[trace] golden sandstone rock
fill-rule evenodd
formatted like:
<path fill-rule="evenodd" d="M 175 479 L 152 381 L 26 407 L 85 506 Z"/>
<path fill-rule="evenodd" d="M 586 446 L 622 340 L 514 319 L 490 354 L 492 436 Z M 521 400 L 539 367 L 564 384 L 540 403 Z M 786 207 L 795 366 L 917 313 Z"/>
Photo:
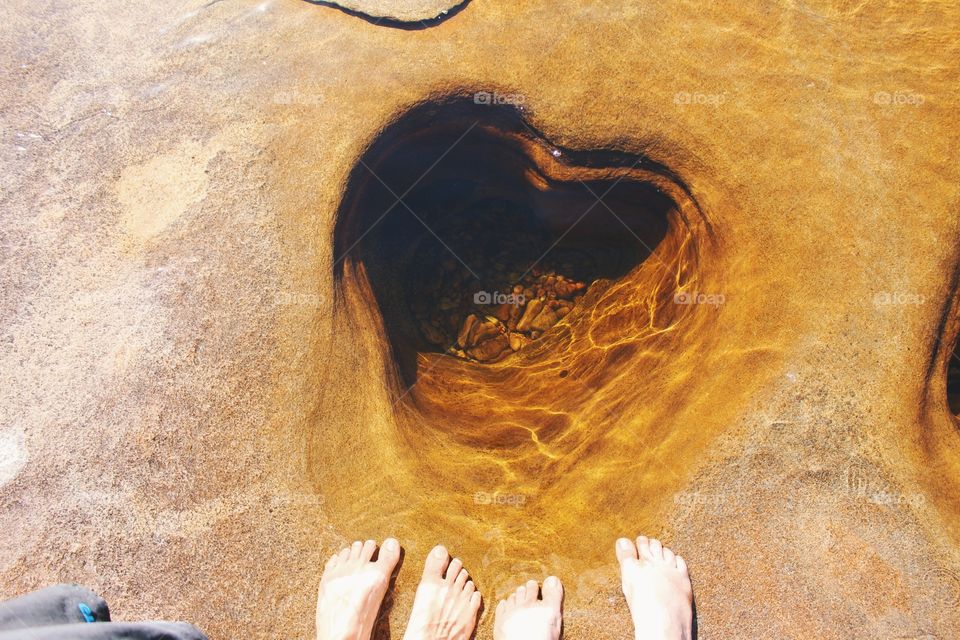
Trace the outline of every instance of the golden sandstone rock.
<path fill-rule="evenodd" d="M 319 568 L 343 540 L 397 536 L 408 553 L 385 624 L 397 635 L 413 600 L 414 560 L 442 541 L 463 559 L 488 601 L 478 638 L 491 638 L 492 605 L 516 580 L 556 573 L 567 583 L 566 638 L 629 638 L 630 626 L 610 557 L 615 536 L 654 533 L 689 560 L 703 638 L 960 638 L 960 435 L 948 397 L 948 368 L 959 332 L 958 87 L 960 7 L 950 2 L 705 3 L 475 0 L 439 22 L 411 7 L 383 22 L 296 0 L 41 3 L 14 0 L 1 8 L 3 137 L 0 242 L 0 592 L 6 597 L 63 579 L 88 584 L 105 594 L 117 618 L 189 619 L 215 638 L 310 637 Z M 487 207 L 489 276 L 503 294 L 517 282 L 496 241 L 507 228 L 535 261 L 541 232 L 591 256 L 559 273 L 586 286 L 573 310 L 538 336 L 490 334 L 496 362 L 446 354 L 463 326 L 433 325 L 435 305 L 408 292 L 468 290 L 481 281 L 438 269 L 428 286 L 415 267 L 439 267 L 430 251 L 411 252 L 402 241 L 430 235 L 398 197 L 446 242 L 460 234 L 484 237 L 457 206 L 467 192 L 473 204 L 507 199 L 502 211 Z M 421 319 L 444 341 L 427 344 Z"/>

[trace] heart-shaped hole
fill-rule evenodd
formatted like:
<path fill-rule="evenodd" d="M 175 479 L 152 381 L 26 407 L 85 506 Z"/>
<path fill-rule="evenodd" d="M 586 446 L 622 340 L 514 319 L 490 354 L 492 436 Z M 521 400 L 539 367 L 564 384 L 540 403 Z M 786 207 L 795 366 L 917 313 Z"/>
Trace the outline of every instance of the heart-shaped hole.
<path fill-rule="evenodd" d="M 406 388 L 416 383 L 419 354 L 440 353 L 478 365 L 502 361 L 541 339 L 591 297 L 642 264 L 664 240 L 679 209 L 659 180 L 643 179 L 643 158 L 607 152 L 570 153 L 549 145 L 512 109 L 456 103 L 417 109 L 369 149 L 356 172 L 335 233 L 336 275 L 341 282 L 344 264 L 361 268 L 375 298 L 393 356 Z"/>
<path fill-rule="evenodd" d="M 473 557 L 472 576 L 505 578 L 537 555 L 547 533 L 565 541 L 561 552 L 579 565 L 598 559 L 602 552 L 580 534 L 585 518 L 606 532 L 621 529 L 619 518 L 653 509 L 679 475 L 663 472 L 657 442 L 669 436 L 662 426 L 684 396 L 710 322 L 723 298 L 698 289 L 702 259 L 712 242 L 710 228 L 686 186 L 662 164 L 612 147 L 584 150 L 557 147 L 530 126 L 519 109 L 456 99 L 417 106 L 380 132 L 355 166 L 338 212 L 333 241 L 336 297 L 333 320 L 336 347 L 356 356 L 356 365 L 334 371 L 336 391 L 325 398 L 331 406 L 317 423 L 311 467 L 334 520 L 346 531 L 395 532 L 430 546 L 438 540 L 456 541 L 465 557 Z M 683 449 L 669 465 L 686 465 Z M 626 411 L 642 398 L 644 411 Z M 634 492 L 617 489 L 634 481 Z"/>

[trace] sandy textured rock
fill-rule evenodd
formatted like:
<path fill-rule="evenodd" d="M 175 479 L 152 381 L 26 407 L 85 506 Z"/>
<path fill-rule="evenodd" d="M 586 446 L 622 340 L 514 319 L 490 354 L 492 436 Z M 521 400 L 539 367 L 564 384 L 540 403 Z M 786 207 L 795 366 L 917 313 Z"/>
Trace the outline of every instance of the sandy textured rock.
<path fill-rule="evenodd" d="M 421 556 L 439 540 L 456 549 L 488 599 L 479 637 L 490 638 L 494 599 L 518 579 L 556 573 L 568 584 L 566 633 L 569 638 L 625 638 L 631 633 L 612 561 L 613 538 L 642 531 L 660 536 L 689 560 L 703 638 L 819 638 L 960 637 L 960 435 L 945 400 L 945 371 L 958 329 L 958 76 L 960 9 L 949 2 L 891 3 L 580 2 L 479 0 L 428 29 L 396 30 L 326 7 L 287 0 L 41 3 L 13 0 L 0 7 L 0 201 L 0 593 L 10 596 L 57 581 L 78 581 L 103 593 L 118 619 L 169 618 L 193 621 L 215 638 L 310 637 L 318 571 L 332 550 L 355 538 L 398 536 L 408 551 L 386 620 L 397 638 L 411 603 Z M 695 199 L 715 234 L 697 263 L 693 301 L 638 337 L 624 330 L 643 326 L 641 272 L 580 305 L 625 301 L 509 356 L 532 365 L 523 373 L 500 364 L 471 372 L 478 385 L 444 385 L 464 371 L 446 363 L 416 370 L 419 407 L 400 399 L 371 296 L 361 286 L 335 290 L 331 238 L 349 176 L 375 137 L 417 103 L 483 91 L 521 102 L 526 120 L 559 150 L 619 149 L 645 155 L 671 170 Z M 584 352 L 563 351 L 566 343 L 595 345 Z"/>

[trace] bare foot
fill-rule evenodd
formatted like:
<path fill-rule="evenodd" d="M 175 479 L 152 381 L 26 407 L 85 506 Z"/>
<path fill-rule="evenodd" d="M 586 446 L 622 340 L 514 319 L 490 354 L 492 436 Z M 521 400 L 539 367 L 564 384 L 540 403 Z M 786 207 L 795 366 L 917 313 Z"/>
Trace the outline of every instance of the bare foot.
<path fill-rule="evenodd" d="M 559 640 L 562 624 L 561 604 L 563 597 L 563 588 L 558 577 L 550 576 L 543 582 L 542 599 L 538 597 L 540 589 L 536 581 L 532 580 L 521 586 L 506 600 L 500 600 L 496 610 L 494 628 L 494 640 Z"/>
<path fill-rule="evenodd" d="M 626 538 L 618 539 L 616 546 L 616 554 L 621 566 L 623 592 L 627 600 L 635 627 L 637 640 L 692 640 L 692 589 L 685 561 L 656 539 L 639 536 L 635 544 Z"/>
<path fill-rule="evenodd" d="M 400 557 L 400 546 L 397 540 L 391 538 L 384 541 L 376 561 L 370 561 L 377 548 L 375 541 L 356 542 L 331 557 L 326 564 L 319 588 L 316 617 L 317 635 L 318 640 L 368 640 L 371 636 L 376 619 L 392 573 Z"/>
<path fill-rule="evenodd" d="M 403 640 L 468 640 L 475 629 L 481 598 L 459 558 L 451 561 L 447 548 L 437 545 L 428 556 L 421 581 L 417 589 L 409 623 Z"/>

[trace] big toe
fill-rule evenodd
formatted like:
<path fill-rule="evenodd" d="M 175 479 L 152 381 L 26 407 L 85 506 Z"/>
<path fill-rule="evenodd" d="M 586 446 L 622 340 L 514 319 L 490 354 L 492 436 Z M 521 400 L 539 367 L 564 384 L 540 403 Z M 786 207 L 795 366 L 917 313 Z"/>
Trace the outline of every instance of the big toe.
<path fill-rule="evenodd" d="M 393 538 L 387 538 L 380 547 L 377 556 L 376 564 L 382 568 L 386 574 L 392 573 L 399 560 L 401 548 L 399 542 Z"/>
<path fill-rule="evenodd" d="M 432 549 L 425 562 L 423 577 L 424 580 L 443 579 L 444 573 L 449 563 L 450 556 L 448 550 L 442 545 L 438 545 Z"/>
<path fill-rule="evenodd" d="M 563 597 L 563 588 L 559 579 L 553 575 L 544 580 L 541 591 L 543 602 L 559 610 Z"/>
<path fill-rule="evenodd" d="M 624 538 L 620 538 L 616 544 L 616 555 L 619 562 L 622 563 L 626 560 L 632 559 L 634 560 L 638 559 L 638 553 L 636 545 L 631 540 Z"/>

